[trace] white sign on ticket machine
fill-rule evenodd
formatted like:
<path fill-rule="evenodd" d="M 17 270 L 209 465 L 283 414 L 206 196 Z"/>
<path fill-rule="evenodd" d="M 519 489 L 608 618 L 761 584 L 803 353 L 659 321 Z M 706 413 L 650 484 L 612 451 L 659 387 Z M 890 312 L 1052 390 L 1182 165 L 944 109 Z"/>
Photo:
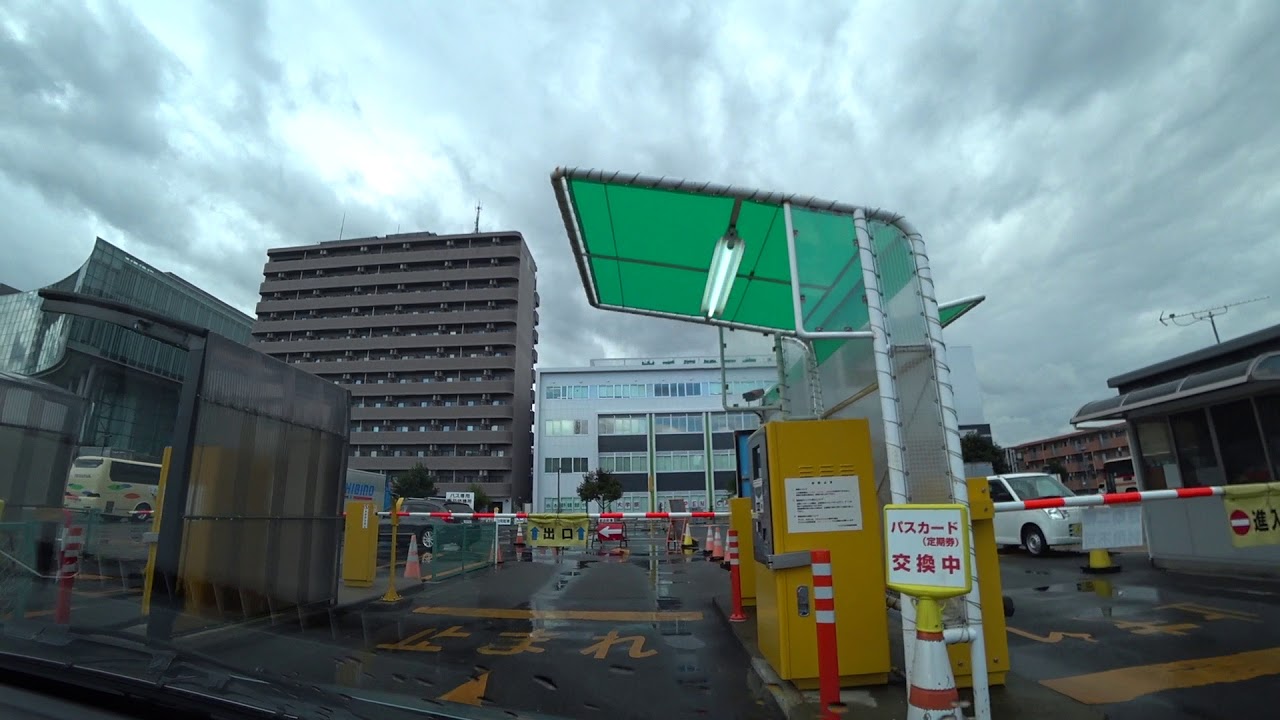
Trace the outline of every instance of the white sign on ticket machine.
<path fill-rule="evenodd" d="M 970 590 L 972 581 L 969 554 L 969 523 L 967 509 L 961 505 L 908 504 L 904 505 L 886 505 L 884 509 L 886 541 L 886 575 L 888 587 L 911 596 L 941 598 L 963 595 Z"/>

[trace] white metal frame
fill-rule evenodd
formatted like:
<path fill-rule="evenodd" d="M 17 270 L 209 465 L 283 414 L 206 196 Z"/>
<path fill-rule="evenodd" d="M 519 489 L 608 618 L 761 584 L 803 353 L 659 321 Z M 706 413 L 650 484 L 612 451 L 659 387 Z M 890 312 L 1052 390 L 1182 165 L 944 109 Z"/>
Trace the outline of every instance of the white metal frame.
<path fill-rule="evenodd" d="M 903 220 L 898 223 L 910 244 L 923 301 L 927 337 L 933 347 L 936 382 L 952 482 L 954 502 L 969 509 L 968 483 L 965 474 L 954 396 L 938 310 L 937 296 L 922 236 Z M 990 720 L 991 713 L 988 672 L 977 557 L 978 548 L 970 520 L 970 565 L 973 578 L 971 588 L 965 599 L 966 624 L 971 634 L 970 654 L 974 703 L 974 717 L 980 720 Z"/>
<path fill-rule="evenodd" d="M 876 210 L 868 211 L 858 206 L 798 196 L 674 179 L 557 167 L 551 178 L 583 281 L 593 306 L 637 314 L 691 321 L 687 316 L 602 305 L 595 293 L 580 228 L 569 197 L 568 178 L 580 178 L 598 182 L 622 182 L 634 186 L 696 193 L 783 206 L 792 296 L 794 332 L 780 332 L 807 341 L 822 339 L 870 339 L 873 344 L 885 429 L 891 495 L 895 502 L 909 501 L 902 443 L 902 427 L 897 386 L 892 371 L 891 358 L 893 347 L 887 326 L 876 258 L 867 227 L 868 217 L 896 226 L 909 243 L 922 296 L 927 338 L 933 350 L 935 383 L 941 410 L 946 452 L 954 502 L 967 508 L 969 503 L 952 388 L 941 331 L 938 304 L 924 243 L 919 233 L 900 216 Z M 792 210 L 793 204 L 819 211 L 848 215 L 854 219 L 856 242 L 862 266 L 871 328 L 864 331 L 805 331 Z M 974 574 L 971 592 L 966 597 L 966 626 L 952 631 L 953 636 L 970 638 L 976 719 L 990 720 L 991 713 L 976 554 L 970 526 L 971 569 Z M 902 608 L 904 649 L 907 659 L 908 684 L 912 675 L 912 648 L 914 644 L 914 607 L 905 601 Z M 711 319 L 700 319 L 702 323 L 779 334 L 777 328 L 761 328 Z"/>

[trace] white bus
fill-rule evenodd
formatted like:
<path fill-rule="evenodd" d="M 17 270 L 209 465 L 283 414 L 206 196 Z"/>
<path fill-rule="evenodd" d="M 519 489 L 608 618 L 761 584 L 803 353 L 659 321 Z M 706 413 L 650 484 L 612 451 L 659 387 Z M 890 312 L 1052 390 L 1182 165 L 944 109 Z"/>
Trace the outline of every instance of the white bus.
<path fill-rule="evenodd" d="M 96 510 L 106 517 L 143 521 L 150 518 L 150 511 L 156 509 L 156 498 L 162 465 L 107 457 L 83 456 L 74 459 L 67 481 L 64 504 L 68 509 L 85 511 Z"/>

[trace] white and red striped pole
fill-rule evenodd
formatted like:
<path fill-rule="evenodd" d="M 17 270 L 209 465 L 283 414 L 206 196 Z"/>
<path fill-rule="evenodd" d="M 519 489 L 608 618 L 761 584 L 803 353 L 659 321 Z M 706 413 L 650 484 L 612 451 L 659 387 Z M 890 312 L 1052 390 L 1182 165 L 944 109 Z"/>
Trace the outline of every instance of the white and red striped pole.
<path fill-rule="evenodd" d="M 465 519 L 494 520 L 503 518 L 520 519 L 527 519 L 532 516 L 543 515 L 555 517 L 570 516 L 595 520 L 658 520 L 681 519 L 706 519 L 729 518 L 730 512 L 712 511 L 655 512 L 608 512 L 575 514 L 569 513 L 509 513 L 487 512 L 455 513 L 446 511 L 428 512 L 417 512 L 401 511 L 397 513 L 400 517 L 428 517 L 442 519 Z M 381 518 L 391 515 L 390 510 L 377 513 Z"/>
<path fill-rule="evenodd" d="M 73 517 L 70 511 L 64 510 L 64 524 L 59 561 L 58 580 L 58 588 L 55 607 L 55 622 L 59 624 L 69 624 L 70 620 L 71 602 L 74 579 L 78 571 L 82 543 L 83 527 L 73 525 Z"/>
<path fill-rule="evenodd" d="M 814 609 L 816 625 L 819 681 L 819 697 L 822 708 L 821 718 L 835 718 L 840 702 L 840 690 L 837 636 L 830 550 L 811 550 L 811 569 L 814 587 Z"/>
<path fill-rule="evenodd" d="M 728 560 L 730 568 L 731 593 L 732 597 L 732 611 L 729 617 L 730 622 L 745 622 L 748 618 L 743 609 L 741 579 L 740 573 L 739 558 L 738 531 L 734 529 L 728 529 Z"/>
<path fill-rule="evenodd" d="M 1035 499 L 994 503 L 995 512 L 1010 512 L 1023 510 L 1132 504 L 1166 500 L 1219 496 L 1225 495 L 1225 488 L 1220 486 L 1201 487 L 1110 493 Z M 1248 486 L 1235 486 L 1240 492 Z"/>

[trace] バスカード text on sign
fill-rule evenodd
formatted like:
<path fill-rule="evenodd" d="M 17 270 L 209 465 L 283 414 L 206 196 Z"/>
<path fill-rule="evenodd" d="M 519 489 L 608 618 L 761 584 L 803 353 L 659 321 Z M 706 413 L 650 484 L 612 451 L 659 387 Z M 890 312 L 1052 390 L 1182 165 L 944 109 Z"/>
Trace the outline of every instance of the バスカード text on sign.
<path fill-rule="evenodd" d="M 971 573 L 969 565 L 969 524 L 966 509 L 960 505 L 889 505 L 884 508 L 885 516 L 887 585 L 892 589 L 913 596 L 947 597 L 967 593 L 971 585 Z"/>

